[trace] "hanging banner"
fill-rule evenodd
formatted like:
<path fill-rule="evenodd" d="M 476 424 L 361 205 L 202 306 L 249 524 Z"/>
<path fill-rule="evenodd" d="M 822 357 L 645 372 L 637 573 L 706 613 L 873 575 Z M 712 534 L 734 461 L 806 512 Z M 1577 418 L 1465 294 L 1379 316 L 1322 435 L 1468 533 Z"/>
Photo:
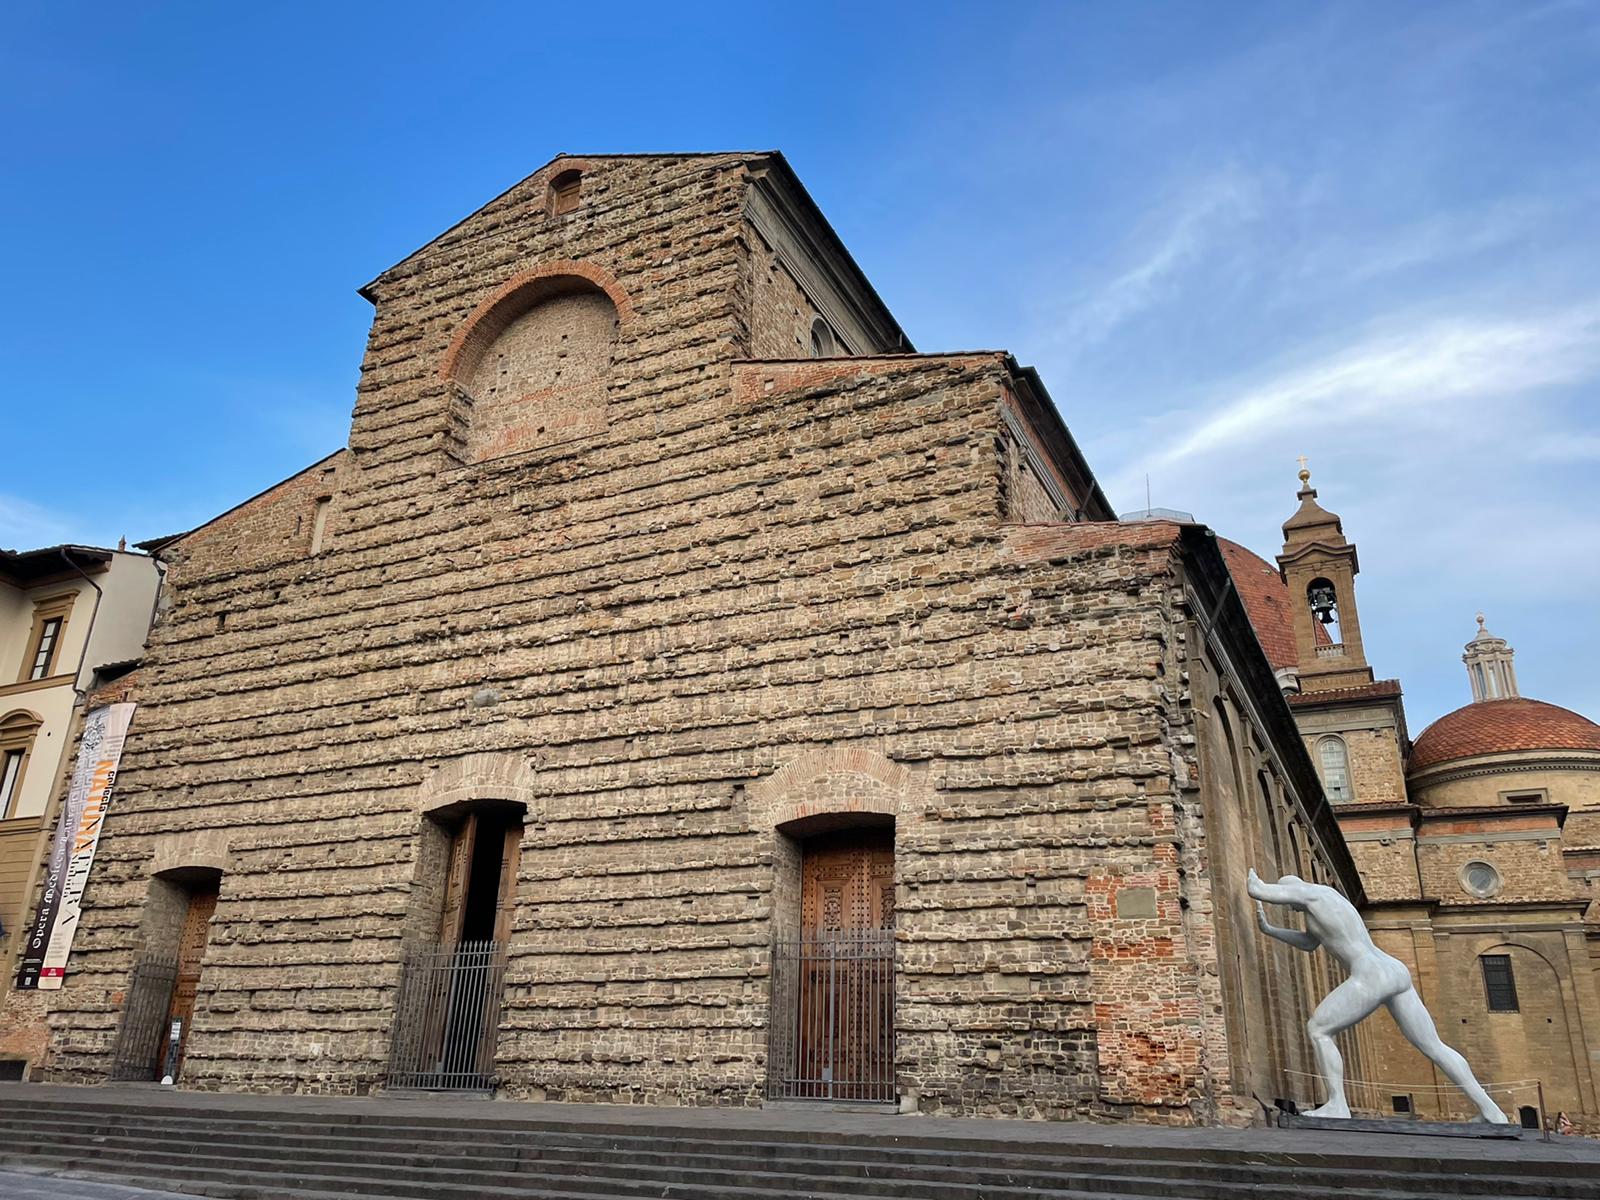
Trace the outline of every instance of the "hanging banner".
<path fill-rule="evenodd" d="M 26 935 L 17 981 L 18 989 L 59 989 L 64 981 L 67 960 L 81 912 L 81 902 L 109 804 L 125 739 L 136 704 L 120 703 L 95 709 L 87 715 L 73 776 L 54 840 L 38 912 Z"/>

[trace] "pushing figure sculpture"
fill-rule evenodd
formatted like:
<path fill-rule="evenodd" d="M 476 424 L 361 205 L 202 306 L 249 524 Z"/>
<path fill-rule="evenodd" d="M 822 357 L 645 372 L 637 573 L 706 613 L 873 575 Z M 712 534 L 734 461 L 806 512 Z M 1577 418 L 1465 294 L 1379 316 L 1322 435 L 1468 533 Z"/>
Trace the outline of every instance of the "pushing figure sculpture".
<path fill-rule="evenodd" d="M 1327 1092 L 1327 1102 L 1306 1114 L 1314 1117 L 1347 1118 L 1351 1116 L 1344 1090 L 1343 1061 L 1334 1039 L 1337 1034 L 1357 1024 L 1383 1004 L 1387 1007 L 1403 1035 L 1473 1101 L 1485 1121 L 1505 1125 L 1509 1120 L 1478 1083 L 1464 1057 L 1441 1040 L 1404 963 L 1377 948 L 1355 907 L 1337 891 L 1287 874 L 1274 884 L 1261 880 L 1253 868 L 1248 873 L 1247 892 L 1256 902 L 1259 928 L 1267 935 L 1308 953 L 1322 946 L 1347 969 L 1348 978 L 1321 1000 L 1306 1026 Z M 1276 927 L 1269 920 L 1262 902 L 1286 906 L 1305 914 L 1305 931 Z"/>

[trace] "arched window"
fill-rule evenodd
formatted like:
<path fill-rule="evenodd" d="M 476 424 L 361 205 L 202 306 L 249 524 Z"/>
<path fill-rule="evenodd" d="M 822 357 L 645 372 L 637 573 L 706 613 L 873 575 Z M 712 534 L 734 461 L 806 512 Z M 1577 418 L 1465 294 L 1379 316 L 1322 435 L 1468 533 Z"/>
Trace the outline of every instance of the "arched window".
<path fill-rule="evenodd" d="M 1338 599 L 1336 589 L 1331 581 L 1320 576 L 1307 585 L 1307 601 L 1314 618 L 1325 626 L 1332 643 L 1336 645 L 1342 642 L 1339 625 Z"/>
<path fill-rule="evenodd" d="M 42 722 L 36 714 L 19 710 L 0 718 L 0 819 L 8 819 L 15 816 L 36 734 Z"/>
<path fill-rule="evenodd" d="M 1350 778 L 1348 752 L 1346 744 L 1342 738 L 1335 736 L 1326 736 L 1317 743 L 1318 765 L 1326 797 L 1332 802 L 1344 802 L 1354 799 Z"/>
<path fill-rule="evenodd" d="M 810 339 L 812 357 L 817 358 L 833 357 L 839 353 L 838 339 L 828 322 L 820 316 L 812 321 Z"/>
<path fill-rule="evenodd" d="M 582 175 L 580 170 L 572 169 L 559 173 L 552 181 L 550 187 L 549 210 L 552 217 L 572 212 L 577 208 L 581 191 Z"/>
<path fill-rule="evenodd" d="M 473 400 L 464 446 L 466 461 L 477 462 L 595 435 L 606 428 L 609 379 L 618 335 L 619 314 L 611 297 L 589 280 L 575 275 L 538 279 L 508 296 L 474 325 L 453 365 L 453 377 Z"/>

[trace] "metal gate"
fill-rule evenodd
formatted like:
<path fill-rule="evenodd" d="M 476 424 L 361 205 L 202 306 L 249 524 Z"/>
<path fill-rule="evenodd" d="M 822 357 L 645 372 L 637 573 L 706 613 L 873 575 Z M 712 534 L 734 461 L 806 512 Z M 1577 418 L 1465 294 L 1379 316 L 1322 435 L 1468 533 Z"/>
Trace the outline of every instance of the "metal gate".
<path fill-rule="evenodd" d="M 178 973 L 177 959 L 148 955 L 136 962 L 124 1004 L 122 1021 L 115 1047 L 111 1075 L 112 1081 L 155 1080 L 165 1040 L 166 1026 Z"/>
<path fill-rule="evenodd" d="M 768 1062 L 768 1099 L 819 1099 L 891 1103 L 895 1098 L 894 1059 L 894 937 L 892 928 L 817 931 L 812 937 L 774 943 Z"/>
<path fill-rule="evenodd" d="M 488 940 L 443 945 L 411 945 L 405 951 L 387 1079 L 390 1088 L 485 1091 L 496 1087 L 495 1057 L 506 964 L 505 945 Z"/>

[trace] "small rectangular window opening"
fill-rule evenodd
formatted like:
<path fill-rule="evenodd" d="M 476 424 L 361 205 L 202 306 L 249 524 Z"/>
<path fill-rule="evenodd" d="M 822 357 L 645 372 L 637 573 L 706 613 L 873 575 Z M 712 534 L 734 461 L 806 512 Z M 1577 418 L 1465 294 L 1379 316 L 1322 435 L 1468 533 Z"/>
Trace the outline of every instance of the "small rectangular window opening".
<path fill-rule="evenodd" d="M 28 680 L 36 680 L 47 677 L 52 666 L 62 625 L 62 617 L 52 617 L 45 620 L 41 626 Z"/>
<path fill-rule="evenodd" d="M 1485 955 L 1481 957 L 1488 1009 L 1492 1012 L 1517 1012 L 1519 1008 L 1511 960 L 1508 955 Z"/>
<path fill-rule="evenodd" d="M 0 761 L 0 819 L 9 818 L 12 814 L 13 805 L 16 799 L 23 761 L 26 751 L 22 749 L 6 750 Z"/>
<path fill-rule="evenodd" d="M 324 546 L 325 542 L 328 513 L 332 497 L 322 497 L 317 500 L 313 518 L 313 524 L 310 551 L 312 555 L 320 554 Z"/>

